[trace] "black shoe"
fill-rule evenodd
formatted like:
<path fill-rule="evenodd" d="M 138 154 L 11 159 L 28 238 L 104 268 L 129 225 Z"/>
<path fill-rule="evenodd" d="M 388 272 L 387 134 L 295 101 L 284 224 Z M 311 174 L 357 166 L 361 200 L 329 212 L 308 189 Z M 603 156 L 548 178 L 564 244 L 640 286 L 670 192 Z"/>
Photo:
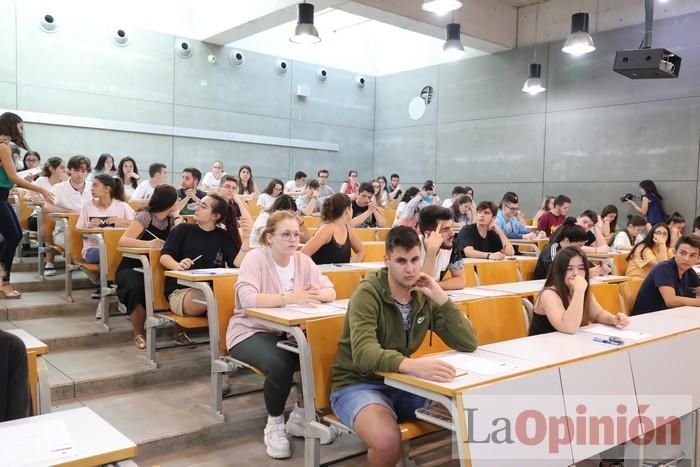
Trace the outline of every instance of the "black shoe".
<path fill-rule="evenodd" d="M 92 299 L 100 299 L 101 297 L 101 291 L 99 287 L 98 287 L 95 292 L 92 293 L 91 296 Z"/>

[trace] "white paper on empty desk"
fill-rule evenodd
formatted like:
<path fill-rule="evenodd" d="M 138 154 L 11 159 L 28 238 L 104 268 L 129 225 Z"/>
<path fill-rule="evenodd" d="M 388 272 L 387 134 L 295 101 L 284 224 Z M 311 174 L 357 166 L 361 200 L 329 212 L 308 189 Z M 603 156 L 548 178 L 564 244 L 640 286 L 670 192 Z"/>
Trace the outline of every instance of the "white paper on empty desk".
<path fill-rule="evenodd" d="M 0 450 L 0 465 L 22 467 L 51 465 L 65 462 L 77 456 L 71 439 L 64 422 L 60 420 L 47 420 L 16 424 L 0 428 L 0 438 L 3 446 Z"/>
<path fill-rule="evenodd" d="M 316 315 L 335 315 L 342 314 L 346 311 L 346 307 L 332 303 L 328 303 L 324 304 L 313 305 L 315 304 L 298 305 L 296 304 L 286 305 L 286 309 L 292 310 L 296 312 L 300 312 L 305 314 Z"/>
<path fill-rule="evenodd" d="M 491 375 L 500 373 L 517 368 L 517 366 L 500 361 L 487 359 L 478 357 L 465 353 L 457 353 L 439 357 L 438 359 L 451 365 L 455 368 L 458 376 L 472 372 L 484 375 Z"/>
<path fill-rule="evenodd" d="M 639 341 L 651 337 L 650 334 L 637 331 L 619 329 L 615 327 L 597 324 L 586 328 L 581 328 L 581 331 L 591 333 L 618 337 L 624 340 Z"/>

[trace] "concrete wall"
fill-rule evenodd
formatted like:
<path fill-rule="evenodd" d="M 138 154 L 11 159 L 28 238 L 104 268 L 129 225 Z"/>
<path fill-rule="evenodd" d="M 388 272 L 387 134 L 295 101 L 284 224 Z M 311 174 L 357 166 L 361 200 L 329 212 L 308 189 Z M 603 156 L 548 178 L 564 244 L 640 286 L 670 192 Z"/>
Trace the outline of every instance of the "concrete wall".
<path fill-rule="evenodd" d="M 575 59 L 561 52 L 562 42 L 554 42 L 538 46 L 537 59 L 543 66 L 543 79 L 548 92 L 533 97 L 520 92 L 533 56 L 533 48 L 516 49 L 493 55 L 377 78 L 374 172 L 387 171 L 403 159 L 412 161 L 401 166 L 403 184 L 417 184 L 432 176 L 440 185 L 442 194 L 446 196 L 455 184 L 466 184 L 475 188 L 478 199 L 498 200 L 510 188 L 519 193 L 523 209 L 531 216 L 545 194 L 567 193 L 574 199 L 573 213 L 590 208 L 600 211 L 605 204 L 616 202 L 623 215 L 628 211 L 618 198 L 628 191 L 637 192 L 638 182 L 646 177 L 655 180 L 666 202 L 667 211 L 678 210 L 691 220 L 698 210 L 700 117 L 700 15 L 696 13 L 655 22 L 654 46 L 662 46 L 679 54 L 683 59 L 681 75 L 678 80 L 630 80 L 612 71 L 615 50 L 638 47 L 642 37 L 642 26 L 636 26 L 595 34 L 596 52 Z M 408 103 L 427 83 L 435 87 L 435 96 L 422 119 L 413 122 L 407 114 Z"/>

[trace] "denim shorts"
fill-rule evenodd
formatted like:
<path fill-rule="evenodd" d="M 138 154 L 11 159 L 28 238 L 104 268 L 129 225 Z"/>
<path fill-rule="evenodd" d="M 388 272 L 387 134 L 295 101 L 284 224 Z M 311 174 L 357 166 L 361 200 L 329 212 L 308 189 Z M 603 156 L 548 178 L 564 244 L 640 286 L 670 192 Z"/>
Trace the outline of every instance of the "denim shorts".
<path fill-rule="evenodd" d="M 98 264 L 99 264 L 99 248 L 89 248 L 85 251 L 84 258 L 87 263 Z"/>
<path fill-rule="evenodd" d="M 399 422 L 415 419 L 415 410 L 426 406 L 427 400 L 422 397 L 382 384 L 363 383 L 346 387 L 331 393 L 331 406 L 333 411 L 343 424 L 354 429 L 355 418 L 362 409 L 371 404 L 379 404 L 388 408 Z"/>

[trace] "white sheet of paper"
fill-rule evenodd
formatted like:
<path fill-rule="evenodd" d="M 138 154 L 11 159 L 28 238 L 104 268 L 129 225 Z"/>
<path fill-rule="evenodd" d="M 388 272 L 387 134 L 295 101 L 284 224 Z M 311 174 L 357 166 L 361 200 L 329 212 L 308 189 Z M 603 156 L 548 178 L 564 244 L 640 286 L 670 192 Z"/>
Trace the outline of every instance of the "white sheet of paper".
<path fill-rule="evenodd" d="M 491 375 L 500 373 L 517 368 L 517 366 L 500 361 L 481 358 L 465 353 L 456 353 L 437 358 L 451 365 L 457 370 L 457 376 L 472 372 L 484 375 Z"/>
<path fill-rule="evenodd" d="M 335 315 L 344 313 L 346 309 L 345 307 L 339 306 L 332 304 L 308 305 L 299 305 L 293 304 L 285 306 L 287 309 L 306 314 L 315 315 L 322 315 L 326 314 L 331 315 Z"/>
<path fill-rule="evenodd" d="M 39 167 L 34 168 L 26 170 L 18 172 L 17 171 L 17 175 L 21 178 L 25 178 L 29 175 L 33 176 L 41 172 L 43 168 Z"/>
<path fill-rule="evenodd" d="M 591 333 L 618 337 L 624 340 L 638 341 L 650 337 L 650 334 L 631 330 L 623 330 L 615 327 L 598 324 L 585 328 L 581 328 L 581 331 Z"/>
<path fill-rule="evenodd" d="M 239 270 L 235 268 L 205 268 L 201 269 L 194 269 L 184 272 L 188 272 L 195 275 L 225 275 L 233 273 L 237 273 Z"/>
<path fill-rule="evenodd" d="M 471 296 L 494 297 L 502 296 L 507 294 L 506 292 L 498 290 L 494 290 L 479 288 L 471 288 L 467 290 L 461 290 L 451 291 L 450 294 L 459 294 Z"/>
<path fill-rule="evenodd" d="M 65 462 L 77 456 L 71 439 L 64 422 L 60 420 L 46 420 L 0 428 L 0 437 L 3 447 L 0 451 L 0 465 L 22 467 L 52 465 Z"/>

